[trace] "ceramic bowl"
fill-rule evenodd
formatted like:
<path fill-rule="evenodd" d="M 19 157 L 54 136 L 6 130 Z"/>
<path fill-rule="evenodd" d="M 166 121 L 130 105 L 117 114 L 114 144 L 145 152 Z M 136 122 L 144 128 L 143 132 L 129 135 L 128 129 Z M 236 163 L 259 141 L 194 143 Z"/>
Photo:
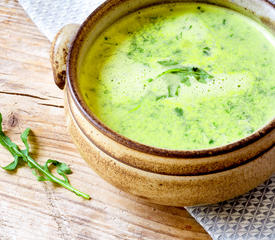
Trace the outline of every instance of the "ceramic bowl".
<path fill-rule="evenodd" d="M 162 149 L 144 145 L 122 136 L 105 126 L 88 108 L 80 94 L 77 77 L 78 63 L 83 57 L 85 52 L 101 32 L 117 20 L 129 13 L 153 4 L 176 2 L 167 0 L 109 0 L 96 9 L 85 21 L 81 26 L 74 24 L 67 25 L 60 30 L 52 44 L 51 59 L 56 84 L 62 89 L 64 88 L 65 100 L 65 109 L 68 128 L 73 140 L 82 156 L 96 173 L 110 183 L 124 191 L 135 195 L 154 203 L 177 206 L 187 206 L 214 203 L 235 197 L 250 190 L 266 180 L 275 172 L 275 119 L 248 137 L 227 145 L 210 149 L 187 151 L 177 151 Z M 199 1 L 220 5 L 238 11 L 261 22 L 275 32 L 275 10 L 273 5 L 266 1 L 257 0 L 245 1 L 240 0 L 230 1 Z"/>

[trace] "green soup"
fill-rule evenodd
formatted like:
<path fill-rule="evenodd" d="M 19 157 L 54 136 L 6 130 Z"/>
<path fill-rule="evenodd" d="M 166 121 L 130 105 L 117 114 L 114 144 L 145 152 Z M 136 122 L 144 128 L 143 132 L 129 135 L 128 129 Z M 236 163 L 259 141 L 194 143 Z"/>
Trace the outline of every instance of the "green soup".
<path fill-rule="evenodd" d="M 275 116 L 275 40 L 273 35 L 260 24 L 249 18 L 231 10 L 211 5 L 192 3 L 179 3 L 175 4 L 164 4 L 146 8 L 128 15 L 116 22 L 102 33 L 87 52 L 80 66 L 79 77 L 79 86 L 84 99 L 91 110 L 105 125 L 124 136 L 141 143 L 161 148 L 172 149 L 198 149 L 209 148 L 227 144 L 251 134 L 263 126 Z"/>

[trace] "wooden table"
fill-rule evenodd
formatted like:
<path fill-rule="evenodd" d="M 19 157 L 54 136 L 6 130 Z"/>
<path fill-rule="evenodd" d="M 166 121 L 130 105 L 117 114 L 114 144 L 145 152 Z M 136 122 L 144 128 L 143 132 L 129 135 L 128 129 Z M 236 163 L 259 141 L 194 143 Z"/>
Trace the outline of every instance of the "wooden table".
<path fill-rule="evenodd" d="M 13 174 L 0 169 L 0 240 L 18 239 L 23 240 L 56 239 L 94 239 L 98 240 L 119 239 L 154 239 L 161 240 L 184 239 L 211 239 L 200 225 L 182 208 L 168 207 L 145 203 L 134 197 L 122 192 L 105 182 L 91 170 L 80 156 L 68 135 L 64 119 L 63 92 L 56 87 L 53 80 L 49 59 L 50 42 L 41 34 L 17 2 L 10 0 L 0 0 L 0 107 L 4 120 L 3 126 L 6 134 L 22 147 L 19 135 L 26 127 L 30 127 L 32 131 L 30 139 L 32 156 L 38 161 L 42 163 L 49 158 L 56 159 L 68 163 L 74 172 L 70 177 L 72 185 L 92 195 L 92 200 L 83 200 L 65 189 L 48 182 L 37 182 L 29 167 L 21 167 Z M 2 166 L 12 161 L 10 154 L 1 147 L 0 152 L 0 162 Z"/>

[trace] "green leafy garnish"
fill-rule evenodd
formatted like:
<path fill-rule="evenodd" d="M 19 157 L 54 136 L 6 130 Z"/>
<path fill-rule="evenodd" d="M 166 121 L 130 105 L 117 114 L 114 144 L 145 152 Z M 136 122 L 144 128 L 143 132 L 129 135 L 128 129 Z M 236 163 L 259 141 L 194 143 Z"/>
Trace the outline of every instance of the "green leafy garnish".
<path fill-rule="evenodd" d="M 177 107 L 174 109 L 178 117 L 179 115 L 179 117 L 183 116 L 184 111 L 183 110 L 182 108 Z"/>
<path fill-rule="evenodd" d="M 194 77 L 198 82 L 203 83 L 207 83 L 208 78 L 209 79 L 213 79 L 213 76 L 209 74 L 204 70 L 200 68 L 194 67 L 180 67 L 178 68 L 168 69 L 157 76 L 157 78 L 167 74 L 176 74 L 181 77 L 181 82 L 186 84 L 187 85 L 191 84 L 188 82 L 189 78 L 190 77 Z"/>
<path fill-rule="evenodd" d="M 157 96 L 156 99 L 156 101 L 166 98 L 167 98 L 167 95 L 160 95 L 162 96 Z"/>
<path fill-rule="evenodd" d="M 179 63 L 173 60 L 164 60 L 162 61 L 158 61 L 159 64 L 165 66 L 173 66 L 178 64 Z"/>
<path fill-rule="evenodd" d="M 210 48 L 208 47 L 204 47 L 203 50 L 203 54 L 207 56 L 211 55 L 210 54 Z"/>
<path fill-rule="evenodd" d="M 77 195 L 86 199 L 90 199 L 90 196 L 72 187 L 67 176 L 67 175 L 72 173 L 71 169 L 69 168 L 67 164 L 54 160 L 48 159 L 44 166 L 41 165 L 31 158 L 29 154 L 29 145 L 27 139 L 31 130 L 28 127 L 21 135 L 21 139 L 25 146 L 25 150 L 21 150 L 16 144 L 12 142 L 8 136 L 6 136 L 2 130 L 2 115 L 0 112 L 0 144 L 4 147 L 11 153 L 14 158 L 14 161 L 2 168 L 8 171 L 12 171 L 16 169 L 20 161 L 26 162 L 30 168 L 34 169 L 33 173 L 37 178 L 37 180 L 42 181 L 49 181 L 58 184 L 71 191 Z M 50 168 L 52 167 L 56 167 L 57 173 L 64 178 L 62 179 L 57 177 L 52 174 Z"/>
<path fill-rule="evenodd" d="M 214 142 L 213 138 L 212 140 L 211 138 L 209 141 L 209 144 L 213 144 Z"/>
<path fill-rule="evenodd" d="M 146 81 L 151 82 L 156 79 L 168 74 L 172 74 L 176 75 L 180 78 L 180 82 L 189 87 L 191 84 L 190 77 L 191 77 L 195 78 L 198 82 L 206 84 L 208 79 L 213 79 L 214 77 L 201 68 L 195 67 L 177 67 L 179 68 L 175 68 L 169 69 L 161 73 L 154 79 L 150 78 L 150 79 Z M 171 84 L 171 80 L 168 86 L 168 91 L 167 95 L 161 95 L 156 97 L 156 101 L 172 97 L 179 96 L 179 90 L 181 86 L 179 83 L 179 80 L 174 81 Z"/>

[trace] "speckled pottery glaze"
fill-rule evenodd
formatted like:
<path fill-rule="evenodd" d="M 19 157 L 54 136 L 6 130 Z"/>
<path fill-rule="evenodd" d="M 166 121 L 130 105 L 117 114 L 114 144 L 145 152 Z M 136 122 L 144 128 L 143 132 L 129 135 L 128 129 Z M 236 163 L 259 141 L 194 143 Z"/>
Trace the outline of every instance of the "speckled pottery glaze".
<path fill-rule="evenodd" d="M 71 24 L 62 28 L 53 42 L 51 52 L 51 59 L 55 81 L 58 87 L 64 88 L 65 100 L 65 109 L 68 128 L 73 140 L 82 156 L 95 172 L 111 184 L 126 192 L 133 194 L 150 202 L 166 205 L 177 206 L 190 206 L 214 203 L 232 198 L 247 192 L 269 178 L 275 171 L 275 119 L 253 134 L 236 142 L 220 147 L 209 149 L 186 151 L 177 151 L 155 148 L 138 143 L 124 137 L 111 130 L 101 122 L 97 118 L 86 105 L 79 92 L 77 81 L 77 61 L 83 57 L 85 52 L 101 32 L 115 21 L 131 12 L 154 4 L 185 1 L 153 0 L 109 0 L 104 3 L 93 12 L 82 25 Z M 261 0 L 254 0 L 248 1 L 236 0 L 210 1 L 196 1 L 210 3 L 226 7 L 240 12 L 266 25 L 271 31 L 275 31 L 275 8 L 271 3 Z"/>

